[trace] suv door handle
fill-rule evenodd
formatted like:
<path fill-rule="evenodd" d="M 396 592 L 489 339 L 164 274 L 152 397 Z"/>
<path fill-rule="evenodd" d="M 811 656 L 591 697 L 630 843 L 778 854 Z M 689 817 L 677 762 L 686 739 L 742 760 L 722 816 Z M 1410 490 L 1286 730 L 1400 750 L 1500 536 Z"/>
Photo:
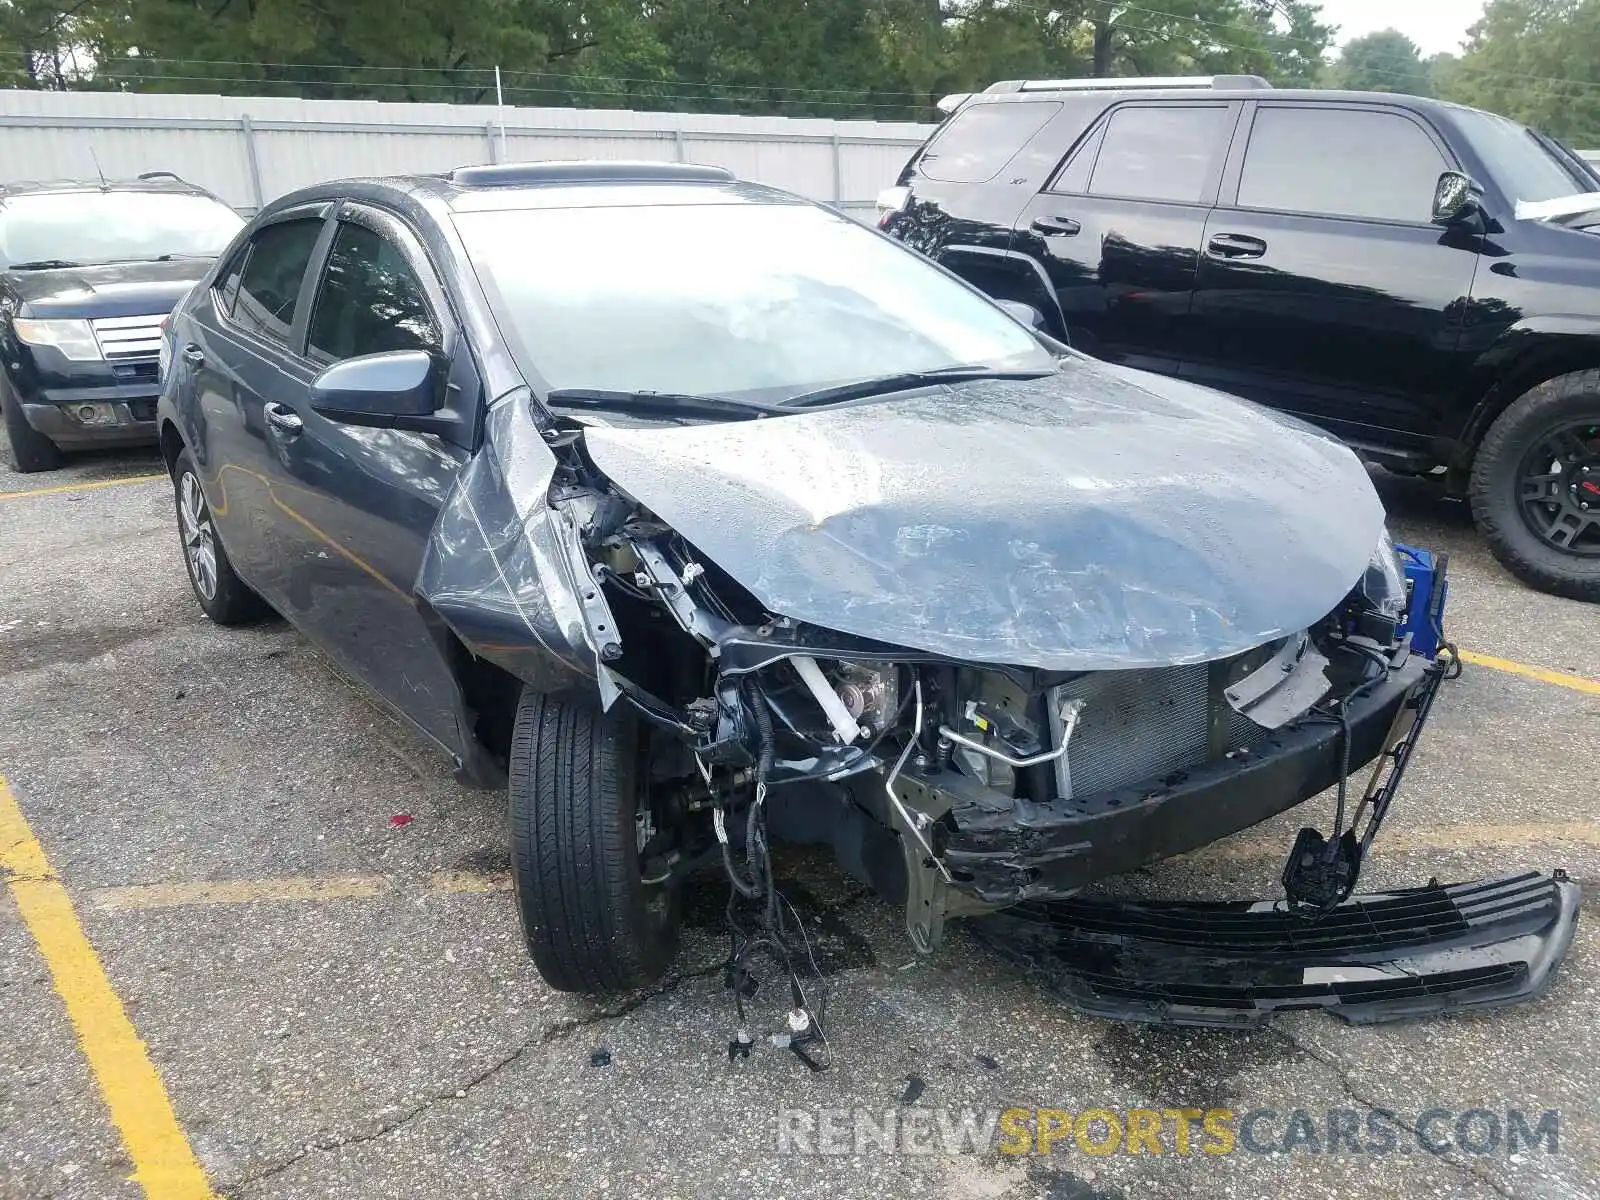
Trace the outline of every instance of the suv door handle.
<path fill-rule="evenodd" d="M 181 353 L 184 361 L 192 366 L 201 366 L 204 362 L 204 354 L 198 345 L 188 344 Z"/>
<path fill-rule="evenodd" d="M 1208 241 L 1207 252 L 1214 256 L 1224 258 L 1262 258 L 1267 250 L 1267 243 L 1260 238 L 1239 234 L 1223 233 L 1214 236 Z"/>
<path fill-rule="evenodd" d="M 1076 236 L 1081 230 L 1081 224 L 1077 220 L 1067 217 L 1044 215 L 1034 219 L 1031 224 L 1032 230 L 1046 236 Z"/>
<path fill-rule="evenodd" d="M 277 402 L 268 401 L 264 406 L 264 413 L 268 422 L 280 431 L 291 434 L 297 434 L 303 430 L 303 419 L 290 408 Z"/>

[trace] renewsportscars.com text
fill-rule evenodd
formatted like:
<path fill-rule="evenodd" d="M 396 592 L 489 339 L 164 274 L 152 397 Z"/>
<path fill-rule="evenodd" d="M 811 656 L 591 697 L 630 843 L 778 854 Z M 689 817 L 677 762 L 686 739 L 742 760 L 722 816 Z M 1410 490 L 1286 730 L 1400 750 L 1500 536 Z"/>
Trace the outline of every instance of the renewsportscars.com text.
<path fill-rule="evenodd" d="M 1430 1108 L 1409 1115 L 1386 1110 L 1326 1109 L 1125 1108 L 1013 1108 L 1002 1110 L 911 1108 L 890 1109 L 783 1109 L 776 1116 L 776 1150 L 783 1154 L 828 1155 L 956 1155 L 995 1152 L 1013 1156 L 1060 1153 L 1107 1155 L 1350 1154 L 1379 1156 L 1418 1153 L 1487 1156 L 1526 1152 L 1559 1153 L 1561 1113 L 1553 1108 L 1540 1111 Z"/>

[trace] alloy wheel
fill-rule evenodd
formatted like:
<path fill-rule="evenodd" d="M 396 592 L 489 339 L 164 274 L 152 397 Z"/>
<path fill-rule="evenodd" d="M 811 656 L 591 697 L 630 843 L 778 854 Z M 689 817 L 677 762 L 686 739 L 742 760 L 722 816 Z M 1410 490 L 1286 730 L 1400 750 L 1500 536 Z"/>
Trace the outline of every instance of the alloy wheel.
<path fill-rule="evenodd" d="M 1600 557 L 1600 423 L 1587 418 L 1566 423 L 1548 430 L 1524 458 L 1518 476 L 1520 512 L 1529 529 L 1547 545 L 1562 552 L 1585 557 Z"/>
<path fill-rule="evenodd" d="M 210 601 L 216 598 L 218 582 L 216 538 L 210 515 L 197 477 L 192 471 L 185 471 L 179 481 L 178 509 L 181 537 L 194 586 L 203 599 Z"/>

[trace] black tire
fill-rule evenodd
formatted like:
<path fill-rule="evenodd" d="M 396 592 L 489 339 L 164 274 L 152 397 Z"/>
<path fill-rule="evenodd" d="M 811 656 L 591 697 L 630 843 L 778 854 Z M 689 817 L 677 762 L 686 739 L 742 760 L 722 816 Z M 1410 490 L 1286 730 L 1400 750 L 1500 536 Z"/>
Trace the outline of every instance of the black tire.
<path fill-rule="evenodd" d="M 1523 512 L 1521 488 L 1524 465 L 1539 446 L 1556 431 L 1575 422 L 1588 421 L 1600 428 L 1600 370 L 1592 369 L 1569 374 L 1541 383 L 1514 401 L 1492 425 L 1477 452 L 1468 488 L 1474 517 L 1496 558 L 1517 578 L 1539 590 L 1579 600 L 1600 601 L 1600 554 L 1582 554 L 1552 545 L 1536 532 Z"/>
<path fill-rule="evenodd" d="M 32 473 L 55 470 L 63 465 L 62 451 L 48 438 L 29 425 L 14 394 L 6 391 L 0 394 L 0 409 L 12 450 L 12 455 L 17 471 L 21 473 Z"/>
<path fill-rule="evenodd" d="M 268 607 L 257 594 L 239 579 L 231 565 L 200 487 L 198 473 L 188 451 L 183 450 L 173 465 L 172 474 L 180 544 L 191 588 L 200 607 L 213 622 L 224 627 L 252 622 L 268 615 Z M 205 555 L 196 556 L 199 541 L 207 542 L 211 551 L 209 572 L 201 565 Z M 185 490 L 192 486 L 199 511 L 192 514 L 186 513 Z"/>
<path fill-rule="evenodd" d="M 528 950 L 545 982 L 561 992 L 620 993 L 656 980 L 677 953 L 679 916 L 677 892 L 666 885 L 646 886 L 641 879 L 636 820 L 643 776 L 638 721 L 620 705 L 607 715 L 591 700 L 553 697 L 524 689 L 518 708 L 509 761 L 509 803 L 514 896 Z"/>

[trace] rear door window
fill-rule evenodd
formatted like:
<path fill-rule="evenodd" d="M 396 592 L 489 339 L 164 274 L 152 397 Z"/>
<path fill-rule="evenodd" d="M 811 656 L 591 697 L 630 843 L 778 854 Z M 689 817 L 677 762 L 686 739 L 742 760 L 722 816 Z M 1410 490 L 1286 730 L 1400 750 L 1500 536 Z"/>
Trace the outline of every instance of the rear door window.
<path fill-rule="evenodd" d="M 236 325 L 269 340 L 287 344 L 295 316 L 299 290 L 312 253 L 323 227 L 322 217 L 312 217 L 284 221 L 264 227 L 251 238 L 249 255 L 242 272 L 231 316 Z"/>
<path fill-rule="evenodd" d="M 251 249 L 250 243 L 245 243 L 233 256 L 216 283 L 217 305 L 222 312 L 231 315 L 237 295 L 243 270 Z"/>
<path fill-rule="evenodd" d="M 379 233 L 360 224 L 340 223 L 319 288 L 309 330 L 309 353 L 317 358 L 335 361 L 367 354 L 408 349 L 441 350 L 442 342 L 439 324 L 428 302 L 424 288 L 397 246 Z"/>
<path fill-rule="evenodd" d="M 1240 179 L 1237 206 L 1328 216 L 1428 224 L 1433 196 L 1439 174 L 1451 167 L 1426 131 L 1410 118 L 1394 111 L 1262 105 L 1257 110 Z"/>
<path fill-rule="evenodd" d="M 1006 164 L 1062 108 L 1058 102 L 1050 101 L 970 103 L 958 111 L 938 134 L 919 160 L 918 169 L 924 177 L 943 182 L 973 184 L 987 182 L 995 177 Z"/>
<path fill-rule="evenodd" d="M 1111 115 L 1095 159 L 1088 189 L 1091 195 L 1193 204 L 1200 202 L 1225 149 L 1225 136 L 1232 122 L 1232 110 L 1224 104 L 1184 106 L 1172 105 L 1137 105 L 1121 107 Z"/>

